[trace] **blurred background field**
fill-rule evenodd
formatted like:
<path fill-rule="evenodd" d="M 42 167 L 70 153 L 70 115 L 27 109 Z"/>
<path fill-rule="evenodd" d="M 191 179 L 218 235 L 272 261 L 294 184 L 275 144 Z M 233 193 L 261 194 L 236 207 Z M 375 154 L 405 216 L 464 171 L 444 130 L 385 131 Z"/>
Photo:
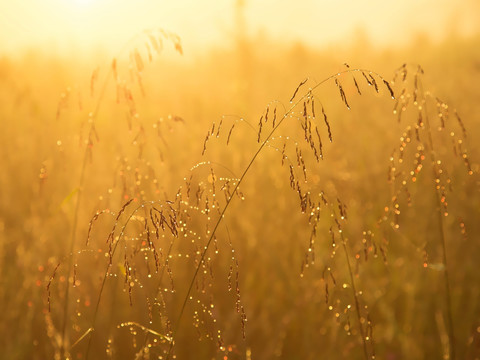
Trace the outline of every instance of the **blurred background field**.
<path fill-rule="evenodd" d="M 349 2 L 336 6 L 326 0 L 322 6 L 306 1 L 295 8 L 283 2 L 268 6 L 238 1 L 220 5 L 211 1 L 199 8 L 192 3 L 184 13 L 172 4 L 157 8 L 139 2 L 137 14 L 121 1 L 116 7 L 106 0 L 63 4 L 47 1 L 43 13 L 28 1 L 0 5 L 0 105 L 0 308 L 0 348 L 5 359 L 85 358 L 144 359 L 354 359 L 374 356 L 378 359 L 480 359 L 479 190 L 480 37 L 474 19 L 480 8 L 471 0 L 453 10 L 448 2 L 411 4 L 388 9 L 373 6 L 359 9 Z M 400 122 L 393 110 L 396 103 L 383 85 L 378 93 L 358 75 L 360 95 L 347 75 L 340 77 L 351 109 L 347 110 L 333 79 L 316 89 L 318 118 L 323 105 L 330 121 L 333 143 L 322 127 L 324 160 L 317 162 L 306 146 L 298 115 L 288 116 L 253 164 L 228 208 L 201 266 L 200 256 L 219 216 L 216 209 L 225 207 L 226 181 L 237 182 L 258 148 L 258 124 L 268 105 L 281 119 L 298 84 L 308 78 L 298 97 L 330 75 L 347 70 L 344 64 L 378 73 L 389 82 L 405 62 L 409 71 L 405 83 L 398 79 L 394 88 L 399 99 L 402 85 L 417 88 L 414 72 L 422 65 L 422 90 L 434 94 L 430 108 L 435 156 L 445 174 L 448 215 L 438 221 L 438 207 L 428 145 L 425 164 L 416 181 L 402 187 L 403 171 L 406 180 L 418 154 L 414 147 L 405 149 L 405 168 L 398 164 L 398 180 L 391 180 L 391 157 L 397 159 L 407 126 L 415 127 L 419 115 L 411 100 Z M 295 141 L 305 157 L 308 176 L 302 186 L 329 199 L 315 234 L 315 262 L 305 268 L 312 229 L 300 208 L 298 195 L 291 187 L 290 163 L 297 179 L 302 179 L 302 166 L 297 166 Z M 159 238 L 149 209 L 158 208 L 174 214 L 181 235 L 175 236 L 168 225 Z M 346 247 L 344 252 L 334 220 L 344 203 L 349 216 L 342 221 Z M 451 305 L 447 303 L 441 231 L 445 233 Z M 467 132 L 460 145 L 450 144 L 449 132 L 462 133 L 453 112 L 455 108 Z M 440 129 L 437 106 L 448 103 L 449 115 L 446 129 Z M 397 187 L 409 191 L 399 197 L 399 217 L 391 212 Z M 293 139 L 288 144 L 286 166 L 281 164 L 285 137 Z M 186 293 L 198 265 L 200 270 L 191 293 Z M 191 297 L 179 322 L 184 296 Z M 150 35 L 164 44 L 158 52 Z M 352 266 L 355 296 L 346 258 Z M 360 328 L 367 332 L 367 345 L 362 341 Z M 355 301 L 361 303 L 360 316 L 355 312 Z M 332 244 L 332 232 L 337 233 L 336 248 Z M 436 15 L 430 24 L 425 20 L 430 13 Z M 101 20 L 111 10 L 112 20 Z M 118 240 L 118 252 L 109 247 Z M 461 153 L 468 154 L 468 169 Z M 169 354 L 171 336 L 176 342 Z"/>

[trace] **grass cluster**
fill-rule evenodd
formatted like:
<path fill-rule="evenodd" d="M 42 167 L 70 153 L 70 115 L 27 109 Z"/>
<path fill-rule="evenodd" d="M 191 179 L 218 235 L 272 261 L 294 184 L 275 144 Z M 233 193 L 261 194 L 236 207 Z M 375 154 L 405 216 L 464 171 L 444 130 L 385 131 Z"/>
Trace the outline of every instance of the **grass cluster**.
<path fill-rule="evenodd" d="M 479 232 L 479 150 L 475 147 L 479 126 L 476 121 L 479 72 L 474 50 L 458 52 L 466 58 L 443 58 L 443 67 L 454 66 L 458 70 L 453 79 L 426 57 L 424 68 L 413 63 L 390 68 L 394 54 L 377 54 L 380 62 L 351 49 L 341 56 L 353 59 L 350 65 L 298 46 L 281 58 L 267 54 L 255 43 L 242 43 L 234 54 L 217 52 L 193 65 L 163 60 L 164 52 L 181 58 L 183 51 L 178 36 L 153 28 L 132 39 L 116 57 L 85 75 L 79 64 L 76 70 L 56 64 L 48 74 L 45 60 L 24 59 L 30 72 L 23 75 L 22 66 L 4 59 L 0 64 L 3 129 L 0 140 L 4 168 L 0 182 L 5 194 L 0 200 L 0 303 L 5 310 L 0 329 L 0 345 L 7 357 L 39 359 L 190 359 L 315 359 L 319 358 L 410 359 L 428 358 L 471 359 L 480 358 L 480 280 L 476 267 L 480 252 L 476 242 Z M 379 70 L 353 66 L 353 62 L 379 64 Z M 430 49 L 433 54 L 442 55 L 455 44 Z"/>

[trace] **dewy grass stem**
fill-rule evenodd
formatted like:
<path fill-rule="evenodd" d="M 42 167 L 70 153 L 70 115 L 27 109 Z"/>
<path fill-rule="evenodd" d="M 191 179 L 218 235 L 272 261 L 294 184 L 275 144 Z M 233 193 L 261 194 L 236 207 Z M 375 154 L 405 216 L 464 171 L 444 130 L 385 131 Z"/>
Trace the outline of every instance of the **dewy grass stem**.
<path fill-rule="evenodd" d="M 62 359 L 64 358 L 65 350 L 67 320 L 68 316 L 69 294 L 69 288 L 70 290 L 69 281 L 70 275 L 73 265 L 73 260 L 74 256 L 73 253 L 75 245 L 76 235 L 78 223 L 78 218 L 83 190 L 88 159 L 88 155 L 89 149 L 87 144 L 84 152 L 81 170 L 78 190 L 77 194 L 72 226 L 69 251 L 67 255 L 69 259 L 68 263 L 67 276 L 63 314 L 63 321 L 61 331 L 61 343 L 60 354 Z M 92 119 L 95 119 L 98 114 L 102 100 L 106 91 L 107 84 L 111 74 L 111 67 L 110 70 L 107 74 L 94 111 L 92 115 Z M 92 121 L 90 132 L 92 132 L 93 127 L 93 123 Z"/>
<path fill-rule="evenodd" d="M 66 333 L 68 313 L 69 297 L 69 280 L 73 265 L 73 253 L 75 246 L 76 235 L 78 223 L 78 216 L 80 208 L 82 194 L 83 190 L 88 159 L 88 155 L 90 150 L 89 145 L 87 144 L 84 151 L 79 183 L 78 190 L 73 218 L 69 252 L 67 255 L 69 257 L 67 273 L 67 278 L 63 314 L 63 321 L 61 329 L 61 341 L 60 352 L 61 358 L 64 358 L 65 351 Z M 91 136 L 94 130 L 94 122 L 97 117 L 104 98 L 109 81 L 112 77 L 113 73 L 113 67 L 109 66 L 98 97 L 93 111 L 90 116 L 91 124 L 89 132 L 89 137 Z M 145 31 L 134 36 L 128 41 L 125 44 L 120 50 L 117 57 L 123 54 L 130 46 L 130 44 L 140 37 L 143 36 L 151 30 Z M 179 49 L 176 44 L 176 50 L 179 51 Z"/>
<path fill-rule="evenodd" d="M 437 188 L 435 188 L 436 211 L 438 220 L 441 246 L 442 252 L 442 258 L 444 266 L 444 272 L 443 270 L 444 277 L 445 295 L 447 322 L 447 328 L 449 344 L 449 353 L 448 355 L 450 360 L 456 360 L 456 353 L 455 334 L 452 310 L 451 289 L 449 278 L 449 273 L 447 261 L 447 254 L 446 239 L 444 227 L 444 217 L 442 210 L 441 194 Z M 425 119 L 425 124 L 428 136 L 428 144 L 430 148 L 430 156 L 432 164 L 432 169 L 434 180 L 437 179 L 438 175 L 436 168 L 437 164 L 435 153 L 431 127 L 427 109 L 427 105 L 424 101 Z"/>
<path fill-rule="evenodd" d="M 346 245 L 346 241 L 342 232 L 341 237 L 342 245 L 346 259 L 352 289 L 354 300 L 360 334 L 362 341 L 365 358 L 367 360 L 369 359 L 367 341 L 364 329 L 362 323 L 362 317 L 360 311 L 360 306 L 352 269 L 349 256 L 348 250 Z"/>
<path fill-rule="evenodd" d="M 172 332 L 172 340 L 167 354 L 166 359 L 170 359 L 171 353 L 173 349 L 175 337 L 178 332 L 185 309 L 196 279 L 207 252 L 215 236 L 217 230 L 233 198 L 233 196 L 243 181 L 258 156 L 277 130 L 297 106 L 308 97 L 311 92 L 328 81 L 336 78 L 346 73 L 360 72 L 374 73 L 370 71 L 363 69 L 347 69 L 332 75 L 326 78 L 312 87 L 291 106 L 282 117 L 261 143 L 257 150 L 254 154 L 241 175 L 226 203 L 213 229 L 201 255 L 199 263 L 196 268 L 189 285 L 187 292 L 185 296 L 176 322 Z M 383 81 L 383 77 L 376 73 L 373 74 L 379 76 Z"/>

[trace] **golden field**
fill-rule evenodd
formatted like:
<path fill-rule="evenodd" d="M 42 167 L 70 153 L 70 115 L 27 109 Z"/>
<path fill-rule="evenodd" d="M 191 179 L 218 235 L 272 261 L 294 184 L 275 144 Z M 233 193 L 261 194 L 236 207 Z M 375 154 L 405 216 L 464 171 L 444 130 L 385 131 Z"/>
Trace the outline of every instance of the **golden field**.
<path fill-rule="evenodd" d="M 0 348 L 4 359 L 388 359 L 480 359 L 480 191 L 480 123 L 480 38 L 448 38 L 439 44 L 420 37 L 409 46 L 381 50 L 361 37 L 344 46 L 316 49 L 300 44 L 283 44 L 264 38 L 237 37 L 227 48 L 213 48 L 192 58 L 176 35 L 162 30 L 152 30 L 139 34 L 112 58 L 84 59 L 54 56 L 36 49 L 21 56 L 0 58 L 0 157 L 2 162 L 0 208 Z"/>

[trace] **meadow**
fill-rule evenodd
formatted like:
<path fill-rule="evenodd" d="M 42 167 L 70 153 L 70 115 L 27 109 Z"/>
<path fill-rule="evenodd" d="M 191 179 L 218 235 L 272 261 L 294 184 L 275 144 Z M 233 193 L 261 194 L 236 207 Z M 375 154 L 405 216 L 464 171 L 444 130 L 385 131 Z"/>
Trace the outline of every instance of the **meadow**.
<path fill-rule="evenodd" d="M 300 44 L 282 44 L 266 38 L 238 38 L 228 48 L 213 48 L 193 59 L 176 35 L 158 29 L 135 36 L 116 56 L 85 59 L 51 56 L 37 49 L 16 58 L 0 57 L 0 156 L 3 168 L 0 174 L 0 350 L 6 359 L 480 359 L 480 246 L 480 150 L 478 146 L 480 102 L 480 38 L 451 38 L 437 45 L 420 36 L 409 47 L 378 49 L 362 38 L 332 48 L 314 49 Z"/>

